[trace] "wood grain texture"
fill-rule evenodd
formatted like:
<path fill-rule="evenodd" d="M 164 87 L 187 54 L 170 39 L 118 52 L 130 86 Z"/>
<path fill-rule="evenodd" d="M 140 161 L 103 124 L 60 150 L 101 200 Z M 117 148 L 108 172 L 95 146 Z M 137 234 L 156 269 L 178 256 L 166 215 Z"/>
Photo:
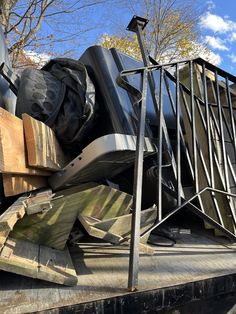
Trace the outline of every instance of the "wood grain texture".
<path fill-rule="evenodd" d="M 86 184 L 56 193 L 55 198 L 51 200 L 52 208 L 37 214 L 26 216 L 16 224 L 11 234 L 12 237 L 29 241 L 35 243 L 48 246 L 60 250 L 64 249 L 71 230 L 79 214 L 81 213 L 86 216 L 100 217 L 105 219 L 129 213 L 132 200 L 132 196 L 107 186 L 92 184 Z"/>
<path fill-rule="evenodd" d="M 42 168 L 53 171 L 57 171 L 63 168 L 68 162 L 68 160 L 62 150 L 59 143 L 53 130 L 42 122 L 37 120 L 33 118 L 27 114 L 23 114 L 22 116 L 27 149 L 28 163 L 31 166 L 38 168 Z"/>
<path fill-rule="evenodd" d="M 12 114 L 0 107 L 0 172 L 5 173 L 23 174 L 36 175 L 40 175 L 44 176 L 46 175 L 50 175 L 50 172 L 45 171 L 37 169 L 29 168 L 27 166 L 26 154 L 25 148 L 23 128 L 23 121 Z"/>
<path fill-rule="evenodd" d="M 82 223 L 86 230 L 91 236 L 100 238 L 112 243 L 117 244 L 122 240 L 130 238 L 131 230 L 131 226 L 132 214 L 128 214 L 120 216 L 102 220 L 95 219 L 92 217 L 88 217 L 83 215 L 79 215 L 79 219 L 81 223 Z M 145 231 L 151 227 L 154 223 L 156 219 L 157 213 L 157 208 L 150 208 L 145 210 L 141 211 L 141 220 L 140 231 L 141 233 Z"/>
<path fill-rule="evenodd" d="M 55 250 L 42 246 L 41 246 L 25 241 L 9 238 L 6 242 L 0 254 L 0 269 L 9 272 L 11 272 L 29 277 L 45 280 L 51 282 L 72 286 L 77 285 L 77 276 L 70 257 L 68 250 L 60 251 Z"/>
<path fill-rule="evenodd" d="M 17 221 L 22 218 L 25 214 L 25 207 L 23 203 L 23 201 L 27 198 L 25 197 L 21 197 L 6 210 L 0 217 L 0 249 L 1 249 L 5 242 L 10 232 L 13 228 Z"/>
<path fill-rule="evenodd" d="M 24 175 L 10 174 L 3 174 L 3 182 L 4 192 L 5 196 L 11 196 L 31 191 L 44 187 L 48 185 L 46 178 L 41 176 Z"/>

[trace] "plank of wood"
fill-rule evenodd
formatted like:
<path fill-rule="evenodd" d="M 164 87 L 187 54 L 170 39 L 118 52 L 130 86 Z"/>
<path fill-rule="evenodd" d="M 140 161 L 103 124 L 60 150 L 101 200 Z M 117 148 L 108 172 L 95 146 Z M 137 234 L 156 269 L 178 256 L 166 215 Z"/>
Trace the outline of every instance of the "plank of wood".
<path fill-rule="evenodd" d="M 24 203 L 26 207 L 26 214 L 29 215 L 30 215 L 41 212 L 47 209 L 51 209 L 52 207 L 51 200 L 54 195 L 51 189 L 43 189 L 45 190 L 41 190 L 34 194 L 34 193 L 35 192 L 31 193 L 30 197 L 25 200 Z"/>
<path fill-rule="evenodd" d="M 38 168 L 42 168 L 53 171 L 57 171 L 63 168 L 69 161 L 67 157 L 65 156 L 53 130 L 42 122 L 37 120 L 33 118 L 27 114 L 23 114 L 22 116 L 27 149 L 28 163 L 31 166 Z"/>
<path fill-rule="evenodd" d="M 18 220 L 22 218 L 25 214 L 25 207 L 23 203 L 23 201 L 27 198 L 23 196 L 23 197 L 20 198 L 7 209 L 0 217 L 0 249 L 2 248 L 9 234 Z"/>
<path fill-rule="evenodd" d="M 8 238 L 0 254 L 0 269 L 6 271 L 29 277 L 40 279 L 64 285 L 73 286 L 77 284 L 77 276 L 69 253 L 67 249 L 63 251 L 59 251 L 25 241 Z"/>
<path fill-rule="evenodd" d="M 69 286 L 75 286 L 78 280 L 77 275 L 72 262 L 70 254 L 67 248 L 62 251 L 49 248 L 44 246 L 40 246 L 39 263 L 38 272 L 38 276 L 37 278 L 48 281 Z"/>
<path fill-rule="evenodd" d="M 123 243 L 129 246 L 130 242 L 131 226 L 132 214 L 128 214 L 108 219 L 103 220 L 99 220 L 93 217 L 88 217 L 81 215 L 78 216 L 78 218 L 84 227 L 88 234 L 94 237 L 102 239 L 114 244 L 119 244 L 123 240 L 127 240 Z M 157 208 L 149 208 L 141 212 L 141 217 L 140 232 L 142 233 L 149 229 L 155 223 L 157 214 Z M 147 235 L 140 244 L 140 251 L 144 252 L 148 254 L 154 254 L 154 250 L 146 244 L 148 239 L 149 235 Z"/>
<path fill-rule="evenodd" d="M 31 191 L 44 187 L 48 185 L 46 178 L 41 176 L 24 175 L 10 174 L 3 174 L 3 182 L 4 192 L 5 196 L 11 196 Z"/>
<path fill-rule="evenodd" d="M 50 172 L 38 169 L 28 168 L 27 165 L 24 138 L 23 128 L 23 124 L 22 120 L 0 107 L 0 172 L 5 173 L 21 174 L 38 175 L 45 176 L 50 175 Z"/>
<path fill-rule="evenodd" d="M 56 193 L 55 198 L 51 200 L 52 208 L 45 210 L 41 213 L 28 216 L 26 214 L 15 226 L 11 234 L 12 237 L 29 241 L 35 243 L 48 246 L 56 249 L 63 250 L 72 228 L 79 214 L 81 213 L 86 216 L 98 217 L 101 219 L 112 218 L 120 215 L 129 213 L 132 202 L 132 196 L 107 186 L 90 184 L 85 184 L 78 187 L 74 187 L 70 189 Z"/>

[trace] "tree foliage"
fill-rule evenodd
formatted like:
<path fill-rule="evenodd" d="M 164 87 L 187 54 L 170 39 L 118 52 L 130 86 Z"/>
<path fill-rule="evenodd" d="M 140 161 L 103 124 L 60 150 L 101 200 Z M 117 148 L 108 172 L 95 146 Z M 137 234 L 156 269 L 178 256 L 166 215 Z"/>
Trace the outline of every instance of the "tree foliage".
<path fill-rule="evenodd" d="M 201 43 L 199 31 L 197 26 L 201 11 L 200 9 L 196 7 L 196 2 L 185 0 L 180 1 L 176 0 L 141 0 L 132 5 L 133 12 L 137 15 L 142 15 L 148 18 L 149 22 L 144 34 L 146 45 L 151 56 L 159 62 L 169 62 L 175 60 L 197 56 L 201 52 L 205 51 L 206 56 L 209 50 Z M 107 48 L 111 48 L 112 45 L 124 52 L 137 57 L 138 45 L 136 38 L 129 35 L 123 36 L 112 35 L 110 36 L 106 35 L 101 38 L 101 45 Z"/>
<path fill-rule="evenodd" d="M 90 9 L 92 6 L 103 3 L 106 0 L 73 0 L 69 1 L 63 0 L 0 0 L 1 15 L 0 20 L 9 48 L 9 52 L 14 66 L 15 65 L 19 65 L 20 60 L 25 60 L 25 50 L 36 51 L 34 50 L 42 47 L 50 54 L 53 43 L 58 42 L 72 41 L 78 35 L 87 30 L 88 29 L 83 28 L 83 21 L 86 17 L 86 10 Z M 44 25 L 43 32 L 41 30 L 43 23 Z"/>
<path fill-rule="evenodd" d="M 108 49 L 114 47 L 127 54 L 137 59 L 141 59 L 141 55 L 138 43 L 136 36 L 130 36 L 132 37 L 125 36 L 121 36 L 121 37 L 114 35 L 115 36 L 110 36 L 106 34 L 105 34 L 101 37 L 100 42 L 103 47 Z"/>

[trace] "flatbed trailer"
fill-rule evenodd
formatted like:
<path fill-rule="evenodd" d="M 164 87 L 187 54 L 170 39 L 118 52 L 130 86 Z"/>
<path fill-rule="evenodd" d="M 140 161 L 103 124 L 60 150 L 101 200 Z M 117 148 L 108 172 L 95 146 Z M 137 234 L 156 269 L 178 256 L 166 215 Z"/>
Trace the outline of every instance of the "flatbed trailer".
<path fill-rule="evenodd" d="M 78 285 L 74 287 L 66 287 L 5 272 L 1 272 L 0 291 L 0 303 L 1 313 L 30 313 L 34 312 L 45 313 L 205 313 L 236 313 L 236 245 L 231 243 L 224 238 L 217 238 L 212 236 L 209 231 L 203 234 L 202 229 L 200 233 L 195 231 L 190 234 L 182 235 L 175 247 L 156 247 L 156 253 L 152 256 L 140 253 L 139 289 L 135 292 L 127 292 L 129 248 L 124 246 L 114 246 L 94 239 L 70 248 L 71 255 L 78 275 Z"/>

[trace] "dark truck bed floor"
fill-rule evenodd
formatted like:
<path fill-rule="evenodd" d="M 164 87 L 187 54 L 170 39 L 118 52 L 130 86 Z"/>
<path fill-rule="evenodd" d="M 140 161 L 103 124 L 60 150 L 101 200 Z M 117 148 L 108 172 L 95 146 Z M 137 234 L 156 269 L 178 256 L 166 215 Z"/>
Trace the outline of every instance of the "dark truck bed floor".
<path fill-rule="evenodd" d="M 78 287 L 67 287 L 28 278 L 0 271 L 0 313 L 20 313 L 50 310 L 50 313 L 145 313 L 152 313 L 165 308 L 164 314 L 169 309 L 200 300 L 207 300 L 212 297 L 219 298 L 223 295 L 236 299 L 236 245 L 230 245 L 225 239 L 211 236 L 207 233 L 203 235 L 193 233 L 189 235 L 183 235 L 174 247 L 157 247 L 155 256 L 141 255 L 140 262 L 139 291 L 132 293 L 127 293 L 128 253 L 127 247 L 116 247 L 103 243 L 84 243 L 70 249 L 74 264 L 78 274 Z M 228 308 L 232 307 L 232 302 L 228 301 Z M 202 313 L 198 305 L 198 309 L 197 313 Z M 209 311 L 203 313 L 211 313 L 210 308 Z M 195 313 L 191 311 L 186 313 Z"/>

